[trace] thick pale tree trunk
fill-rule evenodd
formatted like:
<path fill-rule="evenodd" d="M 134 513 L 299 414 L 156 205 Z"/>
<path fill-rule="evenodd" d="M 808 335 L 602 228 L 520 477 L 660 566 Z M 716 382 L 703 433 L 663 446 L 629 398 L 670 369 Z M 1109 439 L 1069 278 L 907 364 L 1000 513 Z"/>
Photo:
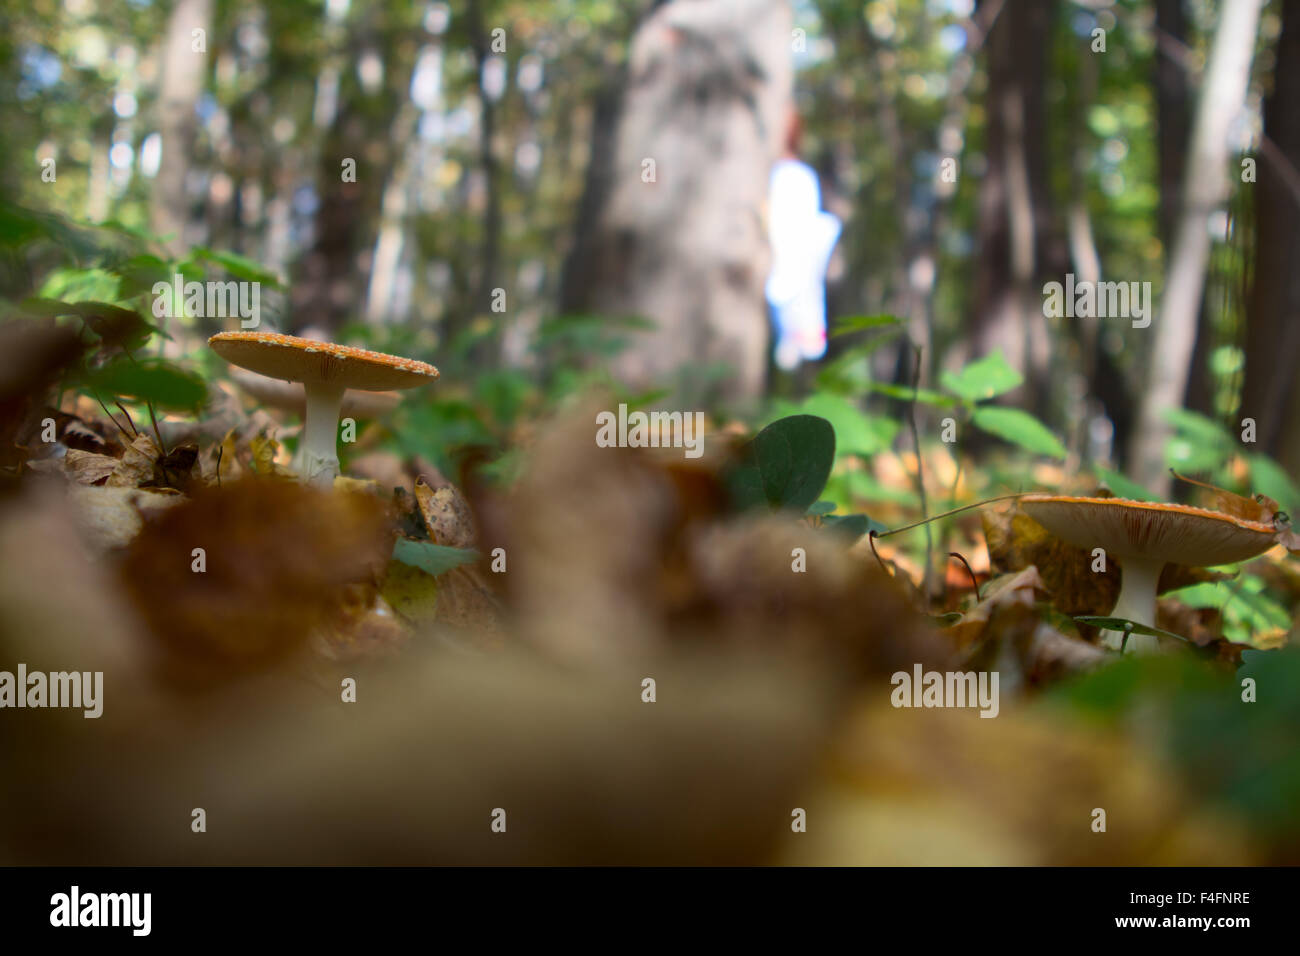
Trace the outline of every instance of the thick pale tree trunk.
<path fill-rule="evenodd" d="M 593 170 L 587 182 L 603 194 L 599 209 L 587 208 L 588 229 L 580 222 L 561 297 L 562 308 L 611 316 L 642 316 L 656 323 L 655 331 L 634 337 L 634 345 L 616 360 L 615 374 L 635 387 L 674 383 L 684 366 L 724 361 L 733 370 L 720 387 L 721 397 L 740 400 L 758 396 L 765 380 L 768 333 L 764 288 L 770 258 L 763 214 L 771 166 L 780 153 L 793 92 L 792 17 L 788 0 L 679 0 L 658 7 L 639 28 L 633 42 L 613 147 L 604 159 L 594 151 L 592 163 L 608 162 L 608 171 Z"/>
<path fill-rule="evenodd" d="M 178 0 L 169 18 L 161 52 L 162 65 L 160 88 L 159 123 L 161 142 L 161 162 L 151 194 L 150 223 L 155 235 L 170 236 L 169 248 L 177 254 L 186 247 L 183 232 L 187 218 L 186 212 L 185 179 L 190 167 L 193 143 L 197 127 L 195 108 L 203 88 L 213 39 L 211 35 L 213 0 Z M 196 33 L 202 30 L 205 53 L 196 51 Z"/>
<path fill-rule="evenodd" d="M 1300 476 L 1300 331 L 1300 171 L 1300 113 L 1296 105 L 1300 98 L 1300 0 L 1285 0 L 1282 6 L 1282 29 L 1279 35 L 1273 86 L 1264 108 L 1264 134 L 1271 143 L 1258 162 L 1258 182 L 1253 188 L 1256 204 L 1256 264 L 1245 338 L 1245 377 L 1241 416 L 1255 418 L 1259 447 L 1279 460 L 1292 476 Z"/>
<path fill-rule="evenodd" d="M 1250 70 L 1262 0 L 1232 0 L 1221 5 L 1220 19 L 1204 78 L 1190 143 L 1182 204 L 1168 262 L 1164 295 L 1159 314 L 1152 325 L 1154 340 L 1137 429 L 1130 444 L 1130 469 L 1134 478 L 1162 498 L 1170 492 L 1170 479 L 1164 463 L 1164 448 L 1172 430 L 1165 417 L 1168 410 L 1182 406 L 1196 339 L 1197 323 L 1211 243 L 1208 220 L 1228 195 L 1227 171 L 1231 129 L 1242 109 Z"/>

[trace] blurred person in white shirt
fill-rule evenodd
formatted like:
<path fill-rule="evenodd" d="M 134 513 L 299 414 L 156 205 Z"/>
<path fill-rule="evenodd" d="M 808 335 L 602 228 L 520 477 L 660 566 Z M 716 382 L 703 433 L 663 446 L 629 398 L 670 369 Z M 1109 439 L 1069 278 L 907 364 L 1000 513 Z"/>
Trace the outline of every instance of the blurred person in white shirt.
<path fill-rule="evenodd" d="M 785 152 L 772 168 L 769 190 L 768 226 L 773 265 L 764 289 L 775 329 L 775 362 L 778 367 L 789 372 L 802 362 L 820 358 L 826 351 L 827 326 L 825 304 L 825 279 L 830 257 L 842 229 L 838 217 L 821 209 L 820 185 L 815 171 L 797 157 L 802 124 L 793 109 L 787 129 Z"/>

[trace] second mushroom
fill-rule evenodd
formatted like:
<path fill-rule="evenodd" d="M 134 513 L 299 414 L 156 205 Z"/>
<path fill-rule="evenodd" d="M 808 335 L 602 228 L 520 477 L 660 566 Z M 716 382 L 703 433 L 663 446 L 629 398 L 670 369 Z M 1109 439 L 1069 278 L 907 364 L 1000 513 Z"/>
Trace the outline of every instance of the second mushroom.
<path fill-rule="evenodd" d="M 1157 587 L 1162 569 L 1168 563 L 1199 567 L 1234 563 L 1254 557 L 1277 543 L 1276 529 L 1270 525 L 1239 518 L 1224 513 L 1178 504 L 1150 503 L 1117 498 L 1089 498 L 1035 494 L 1020 498 L 1021 507 L 1055 536 L 1071 544 L 1093 551 L 1098 548 L 1121 565 L 1121 593 L 1111 616 L 1155 628 Z M 1155 651 L 1159 641 L 1154 636 L 1133 634 L 1127 643 L 1130 651 Z M 1124 634 L 1104 630 L 1103 644 L 1121 650 Z"/>

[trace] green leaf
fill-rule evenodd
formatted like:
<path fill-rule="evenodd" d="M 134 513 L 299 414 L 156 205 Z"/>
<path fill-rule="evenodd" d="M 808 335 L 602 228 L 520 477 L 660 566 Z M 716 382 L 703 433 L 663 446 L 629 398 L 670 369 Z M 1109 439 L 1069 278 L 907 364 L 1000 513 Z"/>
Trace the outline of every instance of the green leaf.
<path fill-rule="evenodd" d="M 1127 499 L 1148 502 L 1156 499 L 1140 485 L 1120 473 L 1099 467 L 1094 467 L 1094 473 L 1116 495 Z"/>
<path fill-rule="evenodd" d="M 796 415 L 778 420 L 764 428 L 743 450 L 740 464 L 730 472 L 728 483 L 734 504 L 741 509 L 763 506 L 792 509 L 803 513 L 816 502 L 828 479 L 835 458 L 835 432 L 828 420 L 810 415 Z"/>
<path fill-rule="evenodd" d="M 1177 639 L 1186 643 L 1190 643 L 1188 639 L 1175 633 L 1122 618 L 1084 615 L 1072 618 L 1075 622 L 1094 626 L 1103 629 L 1122 633 L 1126 631 L 1136 634 Z"/>
<path fill-rule="evenodd" d="M 211 250 L 205 247 L 197 247 L 191 251 L 194 257 L 218 264 L 236 279 L 258 283 L 274 288 L 280 288 L 279 277 L 256 261 L 235 253 Z"/>
<path fill-rule="evenodd" d="M 199 377 L 163 360 L 155 359 L 121 359 L 91 371 L 80 384 L 99 393 L 151 403 L 163 408 L 192 410 L 203 403 L 207 393 L 206 385 Z"/>
<path fill-rule="evenodd" d="M 1032 452 L 1060 459 L 1066 456 L 1065 448 L 1054 434 L 1036 418 L 1028 413 L 1018 409 L 986 406 L 975 409 L 972 420 L 976 427 L 1020 446 Z"/>
<path fill-rule="evenodd" d="M 71 302 L 118 300 L 121 277 L 103 268 L 79 268 L 63 267 L 52 270 L 46 277 L 39 290 L 38 295 L 45 298 Z"/>
<path fill-rule="evenodd" d="M 92 230 L 58 215 L 38 212 L 0 201 L 0 248 L 10 248 L 14 249 L 31 246 L 41 241 L 48 241 L 65 254 L 75 259 L 89 258 L 101 252 Z"/>
<path fill-rule="evenodd" d="M 158 329 L 146 321 L 134 310 L 102 302 L 79 302 L 72 304 L 74 311 L 101 340 L 105 345 L 122 348 L 129 352 L 141 348 Z"/>
<path fill-rule="evenodd" d="M 394 544 L 393 559 L 420 569 L 433 576 L 437 576 L 462 565 L 473 563 L 479 559 L 479 553 L 471 549 L 457 548 L 403 538 L 399 538 Z"/>
<path fill-rule="evenodd" d="M 22 312 L 29 315 L 45 317 L 57 317 L 77 314 L 76 307 L 69 303 L 54 299 L 38 297 L 30 297 L 18 303 L 17 308 Z"/>
<path fill-rule="evenodd" d="M 828 501 L 818 501 L 808 508 L 808 514 L 814 516 L 825 516 L 834 512 L 837 506 L 834 502 Z"/>
<path fill-rule="evenodd" d="M 919 499 L 915 489 L 911 487 L 900 487 L 891 482 L 882 482 L 866 470 L 845 470 L 833 476 L 828 485 L 834 489 L 836 499 L 848 502 L 862 500 L 880 503 L 893 503 L 910 510 L 919 508 Z"/>
<path fill-rule="evenodd" d="M 950 407 L 958 404 L 958 399 L 942 393 L 925 389 L 918 389 L 914 391 L 913 387 L 886 383 L 873 383 L 870 387 L 873 392 L 904 401 L 912 401 L 915 393 L 915 400 L 922 403 L 943 407 Z"/>
<path fill-rule="evenodd" d="M 823 518 L 824 526 L 836 531 L 846 533 L 857 539 L 871 531 L 884 532 L 889 528 L 864 514 L 852 514 L 841 516 L 831 515 Z"/>
<path fill-rule="evenodd" d="M 1221 586 L 1221 582 L 1201 582 L 1164 593 L 1163 597 L 1175 597 L 1183 604 L 1191 608 L 1205 608 L 1220 609 L 1232 598 L 1231 593 Z"/>
<path fill-rule="evenodd" d="M 1277 501 L 1281 509 L 1294 515 L 1300 508 L 1300 490 L 1284 469 L 1271 458 L 1263 454 L 1255 454 L 1248 457 L 1253 492 L 1263 494 Z"/>
<path fill-rule="evenodd" d="M 28 314 L 47 317 L 78 316 L 84 321 L 87 327 L 107 345 L 116 346 L 131 351 L 143 346 L 152 334 L 160 331 L 141 317 L 135 310 L 108 303 L 91 301 L 69 302 L 49 298 L 33 297 L 22 301 L 17 308 Z"/>
<path fill-rule="evenodd" d="M 899 425 L 891 419 L 866 413 L 852 399 L 828 393 L 815 393 L 798 405 L 783 402 L 776 405 L 788 415 L 803 414 L 826 419 L 834 430 L 837 455 L 857 454 L 867 456 L 889 449 L 897 434 Z"/>
<path fill-rule="evenodd" d="M 897 327 L 874 336 L 862 343 L 851 347 L 825 362 L 817 374 L 816 387 L 820 390 L 843 394 L 856 395 L 869 388 L 873 380 L 869 356 L 883 346 L 897 339 L 904 329 Z"/>
<path fill-rule="evenodd" d="M 1164 418 L 1180 432 L 1195 440 L 1231 445 L 1234 440 L 1232 434 L 1219 422 L 1199 413 L 1181 408 L 1165 409 Z"/>
<path fill-rule="evenodd" d="M 1176 598 L 1187 607 L 1219 609 L 1222 613 L 1224 636 L 1237 643 L 1250 643 L 1252 634 L 1282 628 L 1289 628 L 1291 624 L 1288 610 L 1264 594 L 1264 581 L 1255 575 L 1244 575 L 1237 581 L 1202 582 L 1168 592 L 1163 596 Z"/>
<path fill-rule="evenodd" d="M 843 318 L 836 321 L 832 335 L 834 337 L 868 329 L 901 325 L 902 321 L 899 317 L 888 314 L 856 316 Z"/>
<path fill-rule="evenodd" d="M 151 293 L 154 286 L 161 281 L 170 285 L 174 280 L 175 271 L 162 259 L 153 255 L 143 254 L 131 257 L 113 266 L 112 271 L 120 276 L 119 295 L 124 298 L 143 293 Z"/>
<path fill-rule="evenodd" d="M 969 401 L 991 398 L 1016 388 L 1023 383 L 1023 376 L 1006 362 L 1000 350 L 997 350 L 969 364 L 956 373 L 945 371 L 940 378 L 945 388 Z"/>
<path fill-rule="evenodd" d="M 1219 468 L 1235 449 L 1235 441 L 1232 435 L 1219 423 L 1201 414 L 1180 408 L 1165 410 L 1164 418 L 1175 427 L 1176 433 L 1168 442 L 1164 450 L 1167 465 L 1183 473 L 1210 471 Z"/>

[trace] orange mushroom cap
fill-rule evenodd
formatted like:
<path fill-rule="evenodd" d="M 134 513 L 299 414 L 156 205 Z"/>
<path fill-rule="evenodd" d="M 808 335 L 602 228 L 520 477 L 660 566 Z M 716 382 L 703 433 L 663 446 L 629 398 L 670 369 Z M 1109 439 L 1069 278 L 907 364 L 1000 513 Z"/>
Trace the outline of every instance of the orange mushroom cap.
<path fill-rule="evenodd" d="M 216 334 L 209 339 L 209 346 L 231 364 L 277 379 L 300 382 L 306 385 L 332 385 L 344 388 L 377 391 L 418 387 L 429 383 L 439 376 L 438 368 L 424 362 L 363 349 L 270 332 L 233 331 Z"/>
<path fill-rule="evenodd" d="M 1276 529 L 1271 525 L 1197 507 L 1178 504 L 1144 502 L 1118 498 L 1092 498 L 1042 494 L 1021 497 L 1020 507 L 1057 537 L 1080 547 L 1101 547 L 1121 560 L 1127 557 L 1193 566 L 1228 564 L 1254 557 L 1277 543 Z"/>

